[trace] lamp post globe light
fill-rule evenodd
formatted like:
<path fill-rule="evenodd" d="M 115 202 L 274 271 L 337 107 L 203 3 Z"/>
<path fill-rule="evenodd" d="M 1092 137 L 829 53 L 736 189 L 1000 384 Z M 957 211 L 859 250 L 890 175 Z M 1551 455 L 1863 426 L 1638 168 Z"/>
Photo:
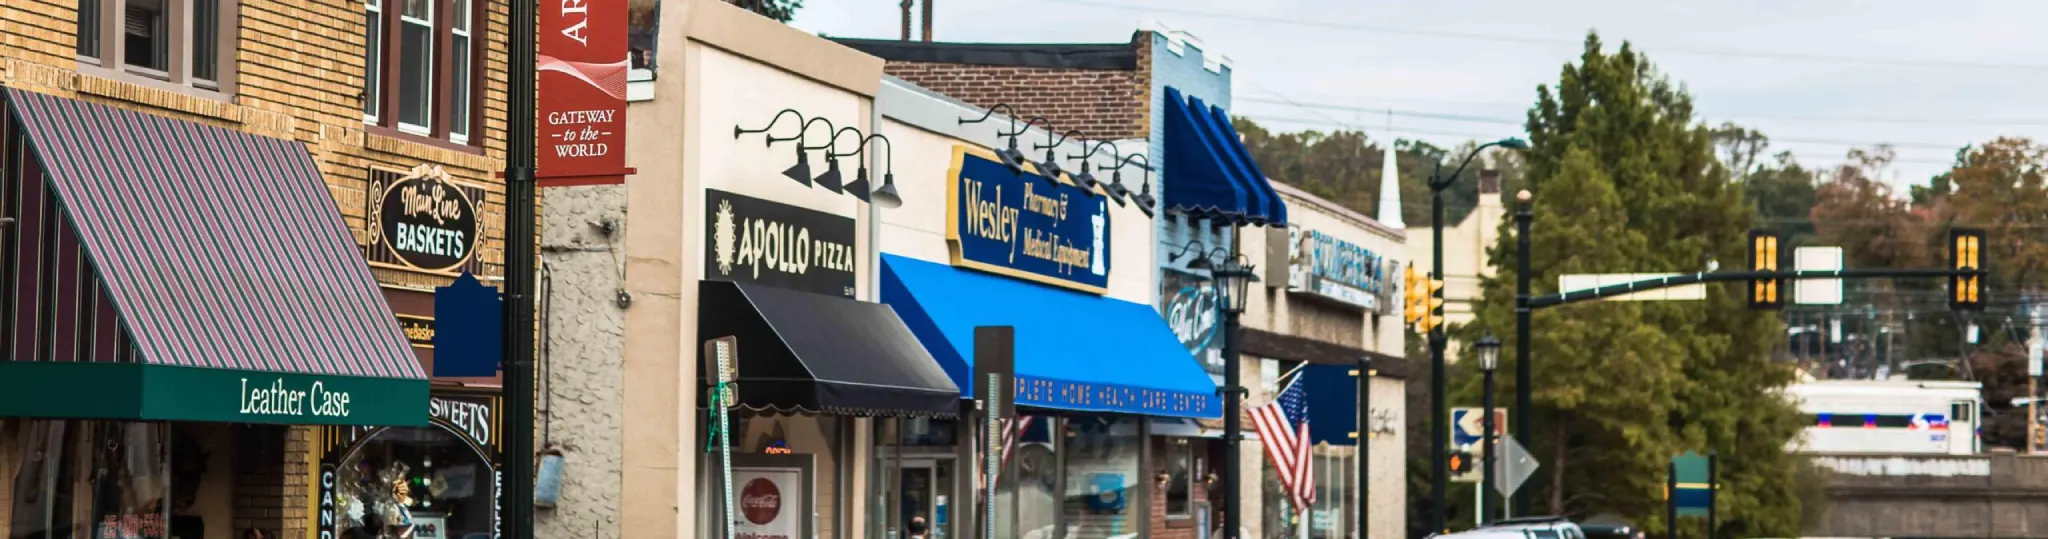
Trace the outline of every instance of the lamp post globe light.
<path fill-rule="evenodd" d="M 1496 482 L 1495 461 L 1495 433 L 1499 427 L 1495 424 L 1495 388 L 1494 375 L 1498 367 L 1501 341 L 1488 334 L 1475 343 L 1480 368 L 1483 374 L 1482 393 L 1482 481 L 1480 487 L 1482 501 L 1492 495 Z M 1477 510 L 1476 523 L 1483 525 L 1490 523 L 1493 503 L 1481 503 Z"/>
<path fill-rule="evenodd" d="M 1223 325 L 1224 333 L 1221 353 L 1225 366 L 1225 383 L 1218 391 L 1224 396 L 1225 444 L 1223 462 L 1223 526 L 1225 539 L 1235 539 L 1242 528 L 1241 493 L 1241 444 L 1243 439 L 1242 406 L 1246 391 L 1242 384 L 1242 367 L 1239 360 L 1239 344 L 1242 315 L 1249 297 L 1248 289 L 1251 283 L 1258 281 L 1254 265 L 1245 257 L 1221 248 L 1205 252 L 1200 241 L 1190 241 L 1172 259 L 1178 259 L 1191 253 L 1196 255 L 1185 265 L 1188 270 L 1198 272 L 1206 271 L 1218 294 L 1224 316 Z"/>
<path fill-rule="evenodd" d="M 1445 358 L 1446 336 L 1441 324 L 1430 329 L 1428 339 L 1431 362 L 1432 385 L 1431 392 L 1432 411 L 1430 416 L 1432 449 L 1431 530 L 1438 533 L 1447 532 L 1447 508 L 1449 437 L 1449 416 L 1447 379 Z M 1530 146 L 1523 139 L 1510 137 L 1480 145 L 1465 156 L 1455 170 L 1447 176 L 1442 174 L 1442 162 L 1438 163 L 1429 181 L 1431 196 L 1432 261 L 1431 279 L 1443 280 L 1443 263 L 1444 221 L 1443 194 L 1479 154 L 1491 146 L 1523 151 Z"/>

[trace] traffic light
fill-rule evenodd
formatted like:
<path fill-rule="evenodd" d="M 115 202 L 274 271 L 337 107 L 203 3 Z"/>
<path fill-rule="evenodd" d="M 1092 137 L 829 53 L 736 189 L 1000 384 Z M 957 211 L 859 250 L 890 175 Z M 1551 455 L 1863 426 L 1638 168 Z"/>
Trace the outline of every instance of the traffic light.
<path fill-rule="evenodd" d="M 1450 473 L 1454 475 L 1462 475 L 1472 472 L 1476 464 L 1472 454 L 1470 452 L 1458 451 L 1450 454 L 1447 463 Z"/>
<path fill-rule="evenodd" d="M 1421 314 L 1417 329 L 1419 333 L 1428 333 L 1443 323 L 1443 314 L 1442 309 L 1444 302 L 1442 295 L 1443 281 L 1434 276 L 1424 279 L 1424 287 L 1419 307 Z"/>
<path fill-rule="evenodd" d="M 1404 293 L 1405 307 L 1404 318 L 1406 324 L 1416 324 L 1422 319 L 1425 313 L 1423 305 L 1425 295 L 1422 288 L 1422 278 L 1411 264 L 1404 268 Z"/>
<path fill-rule="evenodd" d="M 1780 237 L 1774 232 L 1759 230 L 1750 231 L 1749 270 L 1755 272 L 1779 271 L 1779 257 L 1778 252 Z M 1749 305 L 1752 309 L 1767 310 L 1781 309 L 1784 305 L 1782 293 L 1784 280 L 1773 278 L 1758 278 L 1750 281 Z"/>
<path fill-rule="evenodd" d="M 2048 447 L 2048 427 L 2037 426 L 2033 428 L 2033 444 L 2036 449 L 2046 447 Z"/>
<path fill-rule="evenodd" d="M 1980 272 L 1974 275 L 1955 275 L 1950 277 L 1951 290 L 1950 307 L 1956 310 L 1982 310 L 1984 306 L 1982 299 L 1983 292 L 1982 273 L 1984 261 L 1982 247 L 1984 234 L 1981 230 L 1971 229 L 1952 229 L 1950 233 L 1949 248 L 1951 263 L 1950 268 L 1956 270 L 1974 270 Z"/>

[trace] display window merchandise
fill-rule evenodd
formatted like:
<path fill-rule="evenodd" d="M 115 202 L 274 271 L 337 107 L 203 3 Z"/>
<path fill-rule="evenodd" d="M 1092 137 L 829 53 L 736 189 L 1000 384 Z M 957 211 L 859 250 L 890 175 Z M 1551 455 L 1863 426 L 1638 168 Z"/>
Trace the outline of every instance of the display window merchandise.
<path fill-rule="evenodd" d="M 498 397 L 487 393 L 452 393 L 437 394 L 430 400 L 431 424 L 426 427 L 365 428 L 331 427 L 322 434 L 324 450 L 313 484 L 318 488 L 313 505 L 320 537 L 355 539 L 488 539 L 498 536 L 502 527 L 496 501 L 502 483 L 496 460 Z"/>
<path fill-rule="evenodd" d="M 253 534 L 273 538 L 286 525 L 274 509 L 260 507 L 234 495 L 236 489 L 253 487 L 255 481 L 277 478 L 282 469 L 285 426 L 194 423 L 62 420 L 0 420 L 0 527 L 9 539 L 53 539 L 57 538 L 132 539 L 229 537 Z"/>

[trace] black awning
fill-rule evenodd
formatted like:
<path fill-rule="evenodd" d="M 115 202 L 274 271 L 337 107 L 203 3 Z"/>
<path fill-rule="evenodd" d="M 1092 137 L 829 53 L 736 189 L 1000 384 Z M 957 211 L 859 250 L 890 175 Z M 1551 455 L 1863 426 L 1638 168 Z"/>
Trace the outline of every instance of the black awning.
<path fill-rule="evenodd" d="M 960 396 L 957 387 L 890 306 L 749 283 L 706 281 L 700 283 L 699 319 L 700 337 L 704 341 L 727 336 L 736 336 L 739 368 L 737 386 L 741 406 L 754 411 L 879 416 L 949 416 L 957 414 Z M 698 362 L 699 381 L 708 380 L 701 355 Z"/>

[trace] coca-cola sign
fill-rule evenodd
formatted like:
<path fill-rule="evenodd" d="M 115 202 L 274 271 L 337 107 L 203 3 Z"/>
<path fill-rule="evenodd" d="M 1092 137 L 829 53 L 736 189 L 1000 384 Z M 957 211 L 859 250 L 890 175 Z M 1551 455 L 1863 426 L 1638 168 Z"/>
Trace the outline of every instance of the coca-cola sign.
<path fill-rule="evenodd" d="M 782 508 L 782 500 L 780 491 L 772 481 L 766 478 L 756 478 L 746 484 L 742 490 L 739 503 L 741 513 L 748 522 L 757 525 L 767 525 L 775 521 Z"/>
<path fill-rule="evenodd" d="M 815 509 L 809 490 L 814 483 L 815 477 L 805 455 L 750 455 L 733 455 L 736 461 L 731 472 L 731 488 L 727 491 L 732 507 L 730 525 L 734 537 L 745 539 L 795 539 L 813 536 Z"/>

